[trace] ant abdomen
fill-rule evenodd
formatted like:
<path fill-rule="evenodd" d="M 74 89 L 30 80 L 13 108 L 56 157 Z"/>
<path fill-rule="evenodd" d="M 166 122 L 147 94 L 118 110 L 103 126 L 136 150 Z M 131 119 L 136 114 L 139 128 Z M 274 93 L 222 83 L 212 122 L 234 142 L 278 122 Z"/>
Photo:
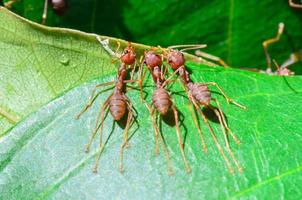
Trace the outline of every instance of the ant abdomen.
<path fill-rule="evenodd" d="M 206 106 L 209 105 L 209 104 L 211 100 L 211 92 L 209 90 L 207 85 L 202 83 L 193 83 L 188 85 L 190 91 L 193 97 L 197 100 L 199 104 Z"/>
<path fill-rule="evenodd" d="M 65 0 L 51 0 L 52 6 L 55 13 L 62 16 L 63 14 L 64 16 L 64 14 L 67 9 L 67 1 Z"/>
<path fill-rule="evenodd" d="M 127 109 L 127 104 L 124 96 L 120 94 L 116 93 L 110 99 L 109 108 L 110 112 L 113 117 L 115 121 L 119 121 L 125 114 Z"/>
<path fill-rule="evenodd" d="M 168 111 L 172 104 L 171 100 L 170 100 L 171 98 L 167 91 L 163 88 L 158 88 L 154 91 L 152 100 L 154 105 L 156 109 L 161 115 L 165 115 Z"/>

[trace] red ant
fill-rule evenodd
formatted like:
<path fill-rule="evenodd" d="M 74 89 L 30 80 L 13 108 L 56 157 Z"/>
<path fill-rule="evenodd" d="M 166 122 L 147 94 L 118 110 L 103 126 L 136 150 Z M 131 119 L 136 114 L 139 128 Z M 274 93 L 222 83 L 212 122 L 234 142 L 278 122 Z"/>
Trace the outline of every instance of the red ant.
<path fill-rule="evenodd" d="M 146 103 L 145 103 L 150 113 L 153 124 L 155 130 L 156 146 L 156 153 L 158 153 L 158 135 L 164 144 L 165 151 L 168 164 L 168 172 L 170 175 L 174 172 L 170 164 L 169 155 L 161 134 L 158 129 L 154 115 L 161 114 L 159 115 L 163 116 L 167 115 L 168 111 L 171 110 L 173 111 L 176 129 L 176 133 L 178 140 L 179 146 L 181 153 L 187 172 L 190 173 L 191 169 L 187 160 L 185 156 L 184 150 L 184 146 L 182 140 L 180 132 L 179 123 L 178 112 L 174 103 L 170 95 L 164 87 L 168 84 L 170 78 L 166 80 L 164 78 L 165 74 L 164 70 L 162 66 L 162 57 L 153 51 L 148 51 L 144 53 L 144 60 L 140 67 L 139 72 L 141 76 L 141 85 L 145 76 L 148 69 L 149 70 L 152 75 L 153 80 L 156 85 L 156 88 L 152 96 L 152 102 L 150 106 Z M 143 74 L 143 64 L 146 64 L 148 68 Z"/>
<path fill-rule="evenodd" d="M 49 1 L 52 5 L 52 8 L 56 14 L 60 15 L 60 16 L 64 15 L 65 12 L 67 8 L 67 0 L 45 0 L 44 3 L 44 7 L 42 16 L 42 20 L 41 24 L 45 24 L 47 16 L 48 7 Z M 18 0 L 11 0 L 6 3 L 4 3 L 4 5 L 5 7 L 10 9 L 15 2 L 20 1 Z"/>
<path fill-rule="evenodd" d="M 89 101 L 85 108 L 76 116 L 77 120 L 92 105 L 95 100 L 97 95 L 95 95 L 96 89 L 101 87 L 110 85 L 115 84 L 114 90 L 110 96 L 106 99 L 101 108 L 98 116 L 96 121 L 96 125 L 87 145 L 86 146 L 86 152 L 89 152 L 92 142 L 95 137 L 98 130 L 100 127 L 100 143 L 99 145 L 100 151 L 93 169 L 93 172 L 97 172 L 98 165 L 100 158 L 102 152 L 104 147 L 102 139 L 103 133 L 103 128 L 105 117 L 106 110 L 109 109 L 112 116 L 115 121 L 120 121 L 126 114 L 128 112 L 127 120 L 124 132 L 124 139 L 120 151 L 120 171 L 123 172 L 123 159 L 124 149 L 127 145 L 128 141 L 128 132 L 134 120 L 133 117 L 133 109 L 132 104 L 128 98 L 125 94 L 125 83 L 137 82 L 133 80 L 126 80 L 127 72 L 127 66 L 135 64 L 136 56 L 134 49 L 130 42 L 124 50 L 121 56 L 120 55 L 121 64 L 118 70 L 118 74 L 116 80 L 111 82 L 103 83 L 96 85 L 93 91 Z M 96 39 L 100 41 L 100 37 Z"/>
<path fill-rule="evenodd" d="M 273 59 L 274 63 L 274 67 L 275 66 L 277 70 L 274 72 L 272 71 L 271 64 L 271 60 L 268 50 L 269 45 L 270 45 L 279 41 L 284 31 L 285 27 L 284 23 L 280 22 L 278 26 L 278 30 L 277 35 L 273 38 L 265 40 L 262 44 L 262 45 L 264 49 L 265 56 L 266 58 L 267 68 L 264 72 L 268 74 L 274 74 L 284 76 L 289 76 L 294 75 L 294 72 L 287 68 L 291 65 L 299 61 L 300 60 L 302 60 L 301 52 L 292 53 L 290 56 L 290 58 L 284 62 L 281 66 L 281 68 Z"/>
<path fill-rule="evenodd" d="M 216 145 L 219 151 L 227 165 L 230 172 L 233 172 L 230 162 L 224 153 L 222 148 L 218 142 L 213 130 L 208 121 L 204 113 L 200 108 L 200 106 L 207 107 L 214 112 L 218 119 L 223 133 L 226 146 L 228 152 L 232 158 L 238 169 L 241 173 L 242 169 L 239 163 L 236 159 L 230 147 L 227 134 L 226 132 L 228 132 L 238 145 L 240 142 L 237 138 L 228 127 L 227 123 L 219 103 L 217 99 L 212 98 L 211 93 L 208 87 L 210 85 L 215 86 L 229 103 L 232 103 L 237 106 L 243 109 L 246 109 L 246 107 L 239 104 L 227 96 L 217 83 L 213 82 L 201 83 L 193 83 L 190 78 L 190 75 L 185 66 L 185 59 L 182 51 L 175 50 L 170 47 L 168 52 L 164 51 L 165 56 L 169 65 L 174 71 L 174 73 L 178 73 L 184 86 L 190 101 L 198 112 L 202 117 L 211 134 Z M 200 135 L 204 151 L 206 151 L 206 147 L 205 142 L 196 118 L 195 112 L 192 112 L 193 119 L 198 130 Z M 215 102 L 218 108 L 216 108 L 210 104 L 211 100 Z M 178 46 L 173 46 L 173 48 L 187 46 L 185 45 L 180 45 Z M 196 48 L 200 48 L 200 45 L 196 45 Z M 191 44 L 190 49 L 194 48 Z"/>

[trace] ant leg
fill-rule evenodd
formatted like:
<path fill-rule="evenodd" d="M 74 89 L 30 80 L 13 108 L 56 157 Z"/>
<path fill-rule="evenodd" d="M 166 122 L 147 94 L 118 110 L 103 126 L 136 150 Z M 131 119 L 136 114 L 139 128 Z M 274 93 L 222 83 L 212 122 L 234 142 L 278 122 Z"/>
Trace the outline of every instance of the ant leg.
<path fill-rule="evenodd" d="M 44 3 L 44 7 L 43 11 L 42 20 L 41 24 L 45 25 L 46 20 L 47 16 L 48 4 L 48 0 L 45 0 Z"/>
<path fill-rule="evenodd" d="M 100 143 L 99 146 L 99 152 L 97 156 L 97 158 L 95 162 L 95 164 L 93 168 L 93 173 L 97 173 L 98 165 L 99 167 L 100 158 L 104 149 L 104 144 Z M 101 138 L 100 140 L 102 140 L 102 135 Z M 102 126 L 101 129 L 103 128 Z M 113 123 L 115 123 L 114 121 Z"/>
<path fill-rule="evenodd" d="M 294 0 L 289 0 L 289 6 L 295 8 L 302 8 L 302 5 L 301 4 L 297 4 L 292 1 Z"/>
<path fill-rule="evenodd" d="M 209 54 L 199 50 L 197 50 L 196 52 L 195 50 L 195 55 L 205 58 L 212 60 L 217 62 L 224 67 L 229 67 L 225 62 L 224 60 L 219 57 Z"/>
<path fill-rule="evenodd" d="M 106 109 L 107 109 L 110 99 L 110 97 L 113 95 L 110 95 L 106 100 L 103 105 L 100 109 L 100 111 L 97 117 L 96 124 L 96 125 L 92 134 L 90 138 L 88 143 L 86 145 L 85 151 L 88 152 L 89 152 L 91 144 L 92 144 L 92 142 L 95 137 L 97 132 L 101 125 L 101 129 L 100 133 L 101 133 L 100 135 L 102 136 L 102 131 L 104 119 L 105 118 L 105 114 L 104 114 Z M 101 116 L 101 121 L 99 124 L 99 120 Z M 102 142 L 102 139 L 99 141 Z"/>
<path fill-rule="evenodd" d="M 140 76 L 139 80 L 140 94 L 141 98 L 141 102 L 143 102 L 143 88 L 142 90 L 143 86 L 143 81 L 145 77 L 148 70 L 149 69 L 145 69 L 145 70 L 144 72 L 143 65 L 144 64 L 140 65 L 139 70 L 139 76 Z"/>
<path fill-rule="evenodd" d="M 194 123 L 197 129 L 200 136 L 200 137 L 202 144 L 202 149 L 205 153 L 207 150 L 207 149 L 205 141 L 200 127 L 198 122 L 196 114 L 194 110 L 194 108 L 190 100 L 189 106 L 190 104 L 190 108 L 189 108 L 191 112 Z"/>
<path fill-rule="evenodd" d="M 229 146 L 229 142 L 225 129 L 224 122 L 223 124 L 222 119 L 219 111 L 212 106 L 210 105 L 208 105 L 208 109 L 209 107 L 213 112 L 214 110 L 215 115 L 218 117 L 219 123 L 221 127 L 221 129 L 223 133 L 224 138 L 227 148 L 231 148 Z"/>
<path fill-rule="evenodd" d="M 155 132 L 155 139 L 156 140 L 158 141 L 156 134 L 158 134 L 161 142 L 163 144 L 164 154 L 165 152 L 165 157 L 167 164 L 168 175 L 170 176 L 174 174 L 173 166 L 171 161 L 170 159 L 170 155 L 166 142 L 165 142 L 162 134 L 159 130 L 158 126 L 157 125 L 157 115 L 155 120 L 154 115 L 154 113 L 150 113 L 151 119 L 154 125 L 154 129 L 157 130 L 157 133 Z M 151 111 L 151 109 L 146 103 L 146 105 L 149 111 Z M 152 106 L 153 111 L 155 111 L 156 113 L 156 111 Z M 157 141 L 157 146 L 159 146 L 158 143 Z M 160 119 L 161 121 L 161 118 Z M 158 148 L 159 150 L 159 147 Z"/>
<path fill-rule="evenodd" d="M 262 45 L 264 49 L 265 57 L 266 57 L 267 67 L 268 71 L 271 71 L 271 60 L 270 56 L 268 52 L 268 46 L 279 41 L 282 34 L 284 30 L 284 23 L 279 23 L 278 31 L 276 36 L 273 38 L 265 40 L 262 44 Z"/>
<path fill-rule="evenodd" d="M 152 118 L 154 119 L 152 119 L 156 126 L 161 143 L 162 143 L 165 155 L 165 157 L 167 164 L 168 175 L 170 176 L 174 174 L 173 166 L 171 161 L 170 159 L 170 155 L 166 142 L 165 142 L 162 134 L 159 130 L 158 126 L 156 124 L 156 120 L 153 115 Z M 153 108 L 152 107 L 153 111 L 155 111 L 155 112 L 157 111 Z"/>
<path fill-rule="evenodd" d="M 224 97 L 228 103 L 231 103 L 242 109 L 247 109 L 246 107 L 238 103 L 232 99 L 227 96 L 226 94 L 219 85 L 215 82 L 209 82 L 205 83 L 208 85 L 212 85 L 216 87 Z"/>
<path fill-rule="evenodd" d="M 124 155 L 124 150 L 127 145 L 128 141 L 128 135 L 129 129 L 131 126 L 133 119 L 132 104 L 133 103 L 129 102 L 127 104 L 128 109 L 128 113 L 126 126 L 124 132 L 124 140 L 121 146 L 120 153 L 120 172 L 123 173 L 124 169 L 123 159 Z"/>
<path fill-rule="evenodd" d="M 161 79 L 164 80 L 164 78 L 167 72 L 167 67 L 164 65 L 162 65 L 160 75 L 161 75 Z"/>
<path fill-rule="evenodd" d="M 220 104 L 217 99 L 213 99 L 215 102 L 218 108 L 218 112 L 219 112 L 224 126 L 225 128 L 232 137 L 237 144 L 239 145 L 240 143 L 240 141 L 230 129 L 227 124 L 226 121 L 226 120 L 222 111 Z M 215 109 L 214 107 L 213 109 Z"/>
<path fill-rule="evenodd" d="M 96 94 L 95 96 L 96 89 L 100 87 L 105 86 L 111 85 L 115 83 L 115 81 L 110 81 L 112 82 L 103 83 L 96 85 L 93 90 L 90 97 L 89 96 L 89 101 L 82 110 L 76 117 L 76 119 L 79 119 L 83 113 L 87 111 L 89 107 L 90 108 L 91 107 L 93 103 L 96 99 Z"/>
<path fill-rule="evenodd" d="M 171 49 L 184 48 L 179 51 L 183 52 L 189 50 L 190 50 L 205 48 L 208 46 L 206 44 L 190 44 L 186 45 L 177 45 L 169 46 L 168 49 Z"/>
<path fill-rule="evenodd" d="M 223 158 L 228 168 L 230 173 L 233 173 L 234 171 L 234 170 L 231 165 L 230 162 L 226 156 L 223 150 L 223 149 L 219 143 L 213 130 L 211 126 L 203 112 L 197 104 L 193 98 L 190 98 L 190 100 L 193 104 L 194 106 L 200 114 L 202 116 L 203 120 L 208 128 L 211 134 L 215 144 L 219 152 Z"/>
<path fill-rule="evenodd" d="M 236 142 L 238 141 L 240 143 L 233 133 L 230 130 L 226 125 L 225 127 L 226 123 L 224 118 L 223 116 L 222 118 L 223 114 L 220 108 L 219 104 L 219 103 L 217 104 L 218 101 L 215 98 L 215 101 L 218 107 L 219 107 L 218 112 L 214 107 L 210 106 L 208 107 L 214 111 L 219 120 L 224 137 L 224 138 L 226 145 L 227 150 L 231 156 L 239 171 L 240 172 L 244 171 L 243 170 L 239 163 L 235 157 L 230 147 L 228 138 L 227 137 L 227 133 L 226 135 L 225 129 L 231 132 L 229 132 Z"/>
<path fill-rule="evenodd" d="M 170 176 L 174 174 L 173 166 L 170 159 L 170 156 L 168 148 L 164 140 L 162 133 L 159 134 L 160 138 L 160 139 L 163 145 L 165 156 L 167 164 L 168 175 Z"/>
<path fill-rule="evenodd" d="M 144 101 L 145 104 L 150 114 L 151 120 L 152 121 L 155 133 L 155 154 L 157 155 L 159 154 L 159 150 L 158 137 L 160 134 L 160 132 L 155 119 L 154 116 L 155 113 L 153 112 L 156 112 L 154 108 L 153 104 L 151 104 L 152 108 L 150 108 L 150 106 Z"/>
<path fill-rule="evenodd" d="M 135 71 L 135 65 L 131 65 L 130 70 L 132 68 L 130 75 L 131 73 L 130 77 L 130 80 L 133 80 L 134 75 Z"/>
<path fill-rule="evenodd" d="M 161 87 L 163 88 L 169 83 L 173 82 L 177 80 L 177 78 L 176 78 L 172 80 L 171 79 L 179 72 L 181 68 L 179 68 L 176 70 L 163 82 Z"/>
<path fill-rule="evenodd" d="M 190 92 L 189 92 L 187 87 L 185 86 L 187 85 L 182 84 L 181 85 L 184 89 L 190 101 L 189 100 L 190 110 L 192 114 L 193 120 L 201 138 L 202 146 L 204 152 L 208 151 L 207 150 L 205 141 L 200 127 L 198 122 L 196 114 L 194 110 L 194 106 L 192 102 L 193 98 Z"/>
<path fill-rule="evenodd" d="M 179 121 L 178 116 L 178 112 L 174 104 L 174 102 L 172 106 L 171 106 L 173 111 L 175 120 L 176 128 L 176 132 L 178 139 L 179 146 L 181 153 L 186 169 L 187 173 L 190 173 L 191 171 L 190 165 L 189 164 L 185 156 L 184 149 L 184 147 L 181 136 L 180 131 Z"/>
<path fill-rule="evenodd" d="M 107 108 L 109 104 L 110 98 L 108 98 L 108 102 L 105 102 L 107 103 L 103 105 L 101 117 L 100 132 L 100 137 L 99 148 L 99 152 L 97 156 L 97 158 L 95 162 L 95 164 L 93 168 L 93 172 L 96 173 L 97 173 L 97 171 L 99 164 L 101 155 L 103 151 L 104 145 L 102 141 L 103 133 L 103 128 L 105 116 L 104 112 Z M 92 136 L 89 142 L 86 147 L 86 152 L 88 149 L 88 152 L 91 145 L 92 141 L 96 134 L 96 131 Z"/>
<path fill-rule="evenodd" d="M 239 163 L 236 159 L 230 147 L 228 138 L 226 133 L 225 130 L 226 127 L 225 127 L 223 122 L 222 121 L 221 113 L 214 108 L 215 107 L 209 106 L 208 107 L 213 110 L 216 116 L 218 117 L 222 132 L 223 132 L 224 139 L 226 144 L 226 148 L 229 153 L 231 156 L 237 167 L 240 172 L 242 172 L 242 168 Z"/>

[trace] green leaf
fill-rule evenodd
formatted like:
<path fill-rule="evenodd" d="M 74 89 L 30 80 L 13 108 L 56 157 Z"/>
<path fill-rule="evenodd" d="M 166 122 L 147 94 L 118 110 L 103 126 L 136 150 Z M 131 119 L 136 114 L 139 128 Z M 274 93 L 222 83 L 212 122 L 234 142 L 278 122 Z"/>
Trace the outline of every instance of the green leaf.
<path fill-rule="evenodd" d="M 289 58 L 290 53 L 296 52 L 302 49 L 302 22 L 301 24 L 302 14 L 301 10 L 292 8 L 288 5 L 288 1 L 264 0 L 260 1 L 236 1 L 232 0 L 226 1 L 215 0 L 209 1 L 201 1 L 189 0 L 185 1 L 171 0 L 160 1 L 148 0 L 132 0 L 112 1 L 104 3 L 96 0 L 71 0 L 65 16 L 60 18 L 52 13 L 52 9 L 49 9 L 50 16 L 47 25 L 67 27 L 122 38 L 129 40 L 151 45 L 160 45 L 165 46 L 177 44 L 200 43 L 207 43 L 209 48 L 204 51 L 218 56 L 225 60 L 231 67 L 243 67 L 266 68 L 265 56 L 262 46 L 262 42 L 267 39 L 274 37 L 277 32 L 279 22 L 285 22 L 285 34 L 282 35 L 281 41 L 269 47 L 270 56 L 276 59 L 278 63 L 282 63 Z M 24 7 L 24 12 L 17 12 L 34 21 L 41 22 L 43 2 L 37 4 L 35 0 L 22 0 Z M 302 65 L 300 63 L 295 66 L 294 70 L 300 74 L 302 71 Z"/>
<path fill-rule="evenodd" d="M 30 113 L 36 110 L 43 105 L 69 89 L 86 81 L 91 80 L 101 75 L 105 75 L 116 71 L 116 67 L 112 62 L 114 58 L 110 57 L 96 40 L 96 35 L 92 34 L 87 34 L 82 32 L 64 29 L 53 29 L 30 22 L 16 16 L 0 6 L 0 56 L 1 54 L 0 67 L 0 136 L 2 135 L 16 123 Z M 125 41 L 109 38 L 111 37 L 100 37 L 104 40 L 109 39 L 112 46 L 116 46 L 118 40 L 123 46 L 127 45 Z M 137 49 L 142 51 L 147 46 L 141 45 L 133 44 Z"/>
<path fill-rule="evenodd" d="M 130 146 L 125 153 L 125 171 L 122 175 L 118 170 L 119 164 L 119 150 L 122 139 L 123 130 L 116 123 L 114 129 L 112 118 L 109 114 L 104 125 L 105 139 L 112 132 L 101 158 L 98 174 L 91 173 L 98 147 L 98 139 L 95 140 L 91 153 L 85 154 L 84 147 L 95 124 L 95 120 L 100 107 L 110 92 L 102 93 L 88 112 L 84 114 L 80 120 L 75 120 L 75 116 L 84 107 L 93 88 L 98 82 L 106 82 L 114 79 L 114 75 L 91 82 L 78 87 L 58 98 L 31 115 L 19 124 L 7 135 L 2 138 L 0 144 L 1 159 L 0 164 L 0 199 L 106 199 L 110 198 L 137 199 L 177 198 L 188 199 L 225 199 L 239 197 L 250 198 L 277 198 L 302 197 L 299 185 L 302 177 L 301 154 L 301 107 L 298 103 L 302 101 L 301 89 L 302 77 L 296 77 L 284 78 L 218 68 L 209 68 L 192 64 L 194 81 L 215 81 L 224 88 L 231 97 L 248 107 L 247 111 L 241 110 L 231 105 L 226 104 L 224 100 L 220 95 L 216 95 L 221 103 L 230 126 L 240 139 L 243 145 L 237 146 L 231 141 L 233 151 L 244 168 L 244 173 L 230 174 L 220 156 L 206 127 L 202 124 L 203 131 L 207 142 L 208 153 L 203 153 L 197 131 L 194 127 L 188 108 L 188 100 L 180 95 L 173 95 L 183 120 L 181 131 L 186 137 L 185 145 L 186 153 L 192 168 L 192 174 L 186 174 L 180 154 L 175 133 L 175 128 L 163 123 L 163 132 L 171 153 L 175 172 L 174 176 L 168 177 L 163 151 L 157 158 L 154 154 L 154 145 L 153 130 L 146 107 L 140 101 L 138 91 L 134 90 L 127 93 L 138 113 L 137 117 L 138 122 L 134 124 L 130 131 L 133 135 L 130 141 Z M 218 124 L 212 123 L 217 136 L 222 145 L 222 136 Z"/>
<path fill-rule="evenodd" d="M 59 30 L 46 28 L 33 23 L 24 23 L 24 20 L 13 15 L 3 8 L 0 8 L 0 28 L 1 26 L 0 43 L 1 64 L 0 71 L 1 78 L 0 91 L 1 102 L 0 105 L 0 112 L 2 115 L 0 127 L 0 133 L 2 133 L 25 116 L 34 111 L 60 94 L 74 86 L 97 77 L 101 74 L 105 74 L 114 71 L 114 66 L 111 62 L 111 58 L 106 54 L 99 44 L 95 42 L 95 36 L 86 34 L 76 31 Z M 69 32 L 69 34 L 61 34 L 64 32 Z"/>
<path fill-rule="evenodd" d="M 203 121 L 199 120 L 207 143 L 208 153 L 202 153 L 201 143 L 190 114 L 187 98 L 180 92 L 172 95 L 180 113 L 182 135 L 185 139 L 186 154 L 192 168 L 192 174 L 187 174 L 181 158 L 174 127 L 162 121 L 162 131 L 170 151 L 175 172 L 174 176 L 168 177 L 163 149 L 158 157 L 154 155 L 154 134 L 148 111 L 141 102 L 138 91 L 130 90 L 127 94 L 137 111 L 137 121 L 131 128 L 130 132 L 133 136 L 129 142 L 130 146 L 125 153 L 125 171 L 123 175 L 118 171 L 119 161 L 119 153 L 123 130 L 117 123 L 113 129 L 112 117 L 108 115 L 105 122 L 104 133 L 106 137 L 112 132 L 101 158 L 99 171 L 96 175 L 91 171 L 98 149 L 98 139 L 95 140 L 91 152 L 86 155 L 84 148 L 92 131 L 100 107 L 109 94 L 110 90 L 99 95 L 93 107 L 84 114 L 80 120 L 74 119 L 87 102 L 93 87 L 98 83 L 114 80 L 116 68 L 111 62 L 111 57 L 101 48 L 94 35 L 89 35 L 76 31 L 48 28 L 25 21 L 0 8 L 0 51 L 1 63 L 0 72 L 0 108 L 6 111 L 14 117 L 18 116 L 21 121 L 0 138 L 0 199 L 106 199 L 110 198 L 141 199 L 175 198 L 180 199 L 230 199 L 241 198 L 252 199 L 301 198 L 300 182 L 302 178 L 301 133 L 301 88 L 302 80 L 301 76 L 289 77 L 281 77 L 223 68 L 188 63 L 194 81 L 199 82 L 216 81 L 231 98 L 247 106 L 247 111 L 226 103 L 216 89 L 211 87 L 214 97 L 219 100 L 230 127 L 242 143 L 239 147 L 231 140 L 231 146 L 235 155 L 244 168 L 244 173 L 230 174 L 227 169 Z M 219 123 L 211 122 L 220 144 L 224 145 Z M 178 82 L 169 89 L 173 92 L 183 91 Z M 148 95 L 147 101 L 150 102 L 152 87 L 144 87 Z M 5 128 L 14 126 L 0 119 Z M 137 49 L 141 51 L 147 46 L 136 45 Z M 153 85 L 149 78 L 146 86 Z M 87 76 L 81 75 L 85 69 Z"/>

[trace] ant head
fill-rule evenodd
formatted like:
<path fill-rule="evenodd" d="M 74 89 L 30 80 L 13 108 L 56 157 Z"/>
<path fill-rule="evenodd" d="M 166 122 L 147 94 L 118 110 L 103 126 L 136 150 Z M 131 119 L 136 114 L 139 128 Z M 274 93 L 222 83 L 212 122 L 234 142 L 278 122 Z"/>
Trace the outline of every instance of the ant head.
<path fill-rule="evenodd" d="M 172 49 L 168 52 L 167 56 L 167 60 L 168 64 L 172 67 L 173 70 L 176 70 L 183 65 L 184 65 L 185 61 L 185 59 L 183 53 L 181 51 L 173 50 Z"/>
<path fill-rule="evenodd" d="M 161 56 L 155 53 L 155 52 L 151 50 L 149 51 L 145 51 L 144 54 L 144 61 L 149 67 L 153 68 L 157 66 L 161 66 L 162 64 L 162 60 Z"/>
<path fill-rule="evenodd" d="M 136 54 L 133 47 L 132 47 L 131 43 L 128 43 L 128 45 L 124 50 L 121 56 L 121 61 L 126 64 L 129 65 L 135 64 L 134 63 L 136 59 Z"/>

